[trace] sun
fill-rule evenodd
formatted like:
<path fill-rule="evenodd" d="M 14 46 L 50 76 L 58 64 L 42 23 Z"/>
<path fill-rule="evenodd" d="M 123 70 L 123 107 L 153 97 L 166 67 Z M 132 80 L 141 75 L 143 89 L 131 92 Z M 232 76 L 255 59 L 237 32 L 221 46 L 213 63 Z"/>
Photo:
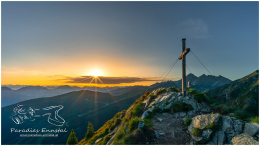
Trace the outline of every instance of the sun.
<path fill-rule="evenodd" d="M 103 75 L 101 70 L 95 69 L 96 70 L 92 70 L 91 75 L 95 77 L 102 76 Z"/>

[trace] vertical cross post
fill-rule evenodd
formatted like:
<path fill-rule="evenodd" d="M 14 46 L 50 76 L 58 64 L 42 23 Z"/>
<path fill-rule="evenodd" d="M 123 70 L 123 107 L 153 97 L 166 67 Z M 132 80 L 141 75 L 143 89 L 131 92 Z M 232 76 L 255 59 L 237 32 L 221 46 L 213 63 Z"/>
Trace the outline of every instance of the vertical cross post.
<path fill-rule="evenodd" d="M 183 97 L 186 96 L 186 59 L 185 61 L 186 56 L 185 58 L 186 55 L 183 55 L 182 60 L 182 91 Z M 182 41 L 182 52 L 183 54 L 186 48 L 186 38 L 183 38 Z"/>

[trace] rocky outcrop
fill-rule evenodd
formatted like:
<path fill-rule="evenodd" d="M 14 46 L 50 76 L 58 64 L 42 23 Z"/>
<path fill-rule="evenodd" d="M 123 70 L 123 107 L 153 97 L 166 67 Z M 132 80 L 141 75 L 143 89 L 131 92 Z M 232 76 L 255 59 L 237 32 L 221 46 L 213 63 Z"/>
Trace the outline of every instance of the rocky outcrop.
<path fill-rule="evenodd" d="M 231 141 L 233 145 L 259 145 L 259 142 L 253 139 L 253 137 L 245 133 L 243 133 L 241 134 L 236 136 L 232 138 L 232 141 Z"/>
<path fill-rule="evenodd" d="M 209 114 L 207 115 L 199 115 L 193 118 L 192 117 L 192 121 L 188 128 L 189 131 L 194 141 L 195 141 L 200 144 L 203 144 L 209 141 L 210 139 L 210 137 L 213 132 L 213 130 L 207 128 L 213 124 L 217 124 L 219 120 L 220 116 L 219 114 Z M 197 133 L 202 133 L 201 135 Z M 196 134 L 195 132 L 196 130 Z"/>
<path fill-rule="evenodd" d="M 209 114 L 207 115 L 200 115 L 193 118 L 193 127 L 200 129 L 203 129 L 209 126 L 214 123 L 217 123 L 220 117 L 220 114 Z"/>
<path fill-rule="evenodd" d="M 215 132 L 210 142 L 209 142 L 206 144 L 213 145 L 223 145 L 225 142 L 226 137 L 224 132 L 222 131 L 218 131 L 216 132 Z"/>
<path fill-rule="evenodd" d="M 243 132 L 243 128 L 244 122 L 241 120 L 237 119 L 233 117 L 223 116 L 222 119 L 222 129 L 224 132 L 227 138 L 227 143 L 230 144 L 233 137 L 237 135 L 242 133 Z"/>

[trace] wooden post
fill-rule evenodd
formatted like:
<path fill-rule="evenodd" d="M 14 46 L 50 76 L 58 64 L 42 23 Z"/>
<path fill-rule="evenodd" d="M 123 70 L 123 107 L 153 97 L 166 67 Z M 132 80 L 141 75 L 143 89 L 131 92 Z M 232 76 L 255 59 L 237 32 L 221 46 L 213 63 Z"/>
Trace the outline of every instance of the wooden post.
<path fill-rule="evenodd" d="M 183 97 L 186 96 L 186 60 L 185 59 L 186 57 L 185 56 L 187 55 L 183 55 L 182 58 L 182 91 Z M 183 38 L 182 41 L 182 52 L 183 54 L 186 48 L 186 38 Z"/>

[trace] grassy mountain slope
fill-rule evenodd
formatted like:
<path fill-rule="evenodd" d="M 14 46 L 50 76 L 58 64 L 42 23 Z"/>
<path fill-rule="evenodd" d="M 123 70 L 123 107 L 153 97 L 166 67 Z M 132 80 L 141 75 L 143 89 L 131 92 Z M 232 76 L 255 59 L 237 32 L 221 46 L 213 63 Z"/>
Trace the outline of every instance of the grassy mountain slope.
<path fill-rule="evenodd" d="M 208 94 L 211 99 L 215 100 L 214 104 L 216 108 L 217 107 L 222 107 L 224 112 L 239 112 L 239 110 L 245 113 L 239 113 L 241 114 L 248 115 L 248 117 L 251 116 L 257 116 L 259 112 L 259 72 L 258 70 L 240 79 L 234 81 L 230 83 L 208 91 Z"/>

